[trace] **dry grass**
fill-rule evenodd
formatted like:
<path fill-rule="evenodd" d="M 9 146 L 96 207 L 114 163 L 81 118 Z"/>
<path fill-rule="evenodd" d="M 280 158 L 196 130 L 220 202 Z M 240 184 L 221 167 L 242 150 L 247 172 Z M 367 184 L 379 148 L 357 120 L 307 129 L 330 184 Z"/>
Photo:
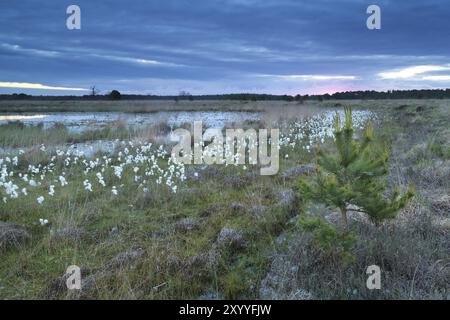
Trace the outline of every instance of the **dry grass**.
<path fill-rule="evenodd" d="M 411 182 L 417 185 L 418 196 L 393 222 L 377 227 L 361 219 L 352 220 L 351 227 L 358 240 L 351 252 L 353 259 L 344 262 L 318 249 L 310 235 L 297 228 L 298 215 L 305 212 L 325 217 L 331 213 L 320 206 L 315 211 L 307 207 L 300 194 L 292 197 L 297 182 L 282 175 L 294 167 L 312 162 L 314 155 L 297 149 L 289 151 L 289 158 L 282 160 L 279 177 L 266 177 L 231 167 L 187 167 L 188 180 L 175 195 L 162 187 L 153 189 L 146 193 L 126 187 L 118 198 L 112 198 L 109 190 L 88 195 L 77 189 L 77 177 L 83 179 L 82 171 L 76 172 L 66 190 L 50 201 L 47 207 L 37 207 L 34 199 L 9 203 L 0 207 L 0 219 L 26 226 L 34 241 L 3 253 L 0 263 L 0 298 L 41 298 L 64 299 L 80 298 L 113 299 L 253 298 L 294 299 L 306 298 L 327 299 L 448 299 L 450 278 L 450 242 L 448 225 L 449 209 L 448 160 L 442 152 L 448 145 L 448 138 L 439 141 L 435 136 L 448 137 L 449 101 L 428 101 L 351 101 L 362 109 L 374 108 L 383 120 L 381 131 L 393 146 L 391 182 L 405 186 Z M 141 112 L 197 108 L 224 110 L 266 110 L 262 123 L 246 123 L 259 126 L 285 118 L 291 119 L 313 114 L 322 108 L 335 108 L 332 102 L 299 104 L 279 102 L 178 102 L 131 102 L 76 102 L 50 102 L 13 102 L 0 102 L 2 110 L 30 110 L 30 105 L 36 110 L 102 110 Z M 81 295 L 68 295 L 62 276 L 67 266 L 73 264 L 81 265 L 86 284 Z M 367 291 L 365 268 L 373 263 L 382 267 L 382 291 Z M 245 245 L 228 247 L 221 244 L 223 229 L 245 238 Z M 159 126 L 135 134 L 147 140 L 167 132 L 167 126 L 163 123 Z M 27 163 L 43 162 L 38 149 L 27 155 Z M 38 221 L 43 216 L 51 222 L 48 227 L 39 226 Z M 116 134 L 125 130 L 119 121 L 112 130 Z M 425 111 L 416 111 L 419 104 L 428 106 Z M 432 142 L 442 147 L 430 147 Z M 126 179 L 133 180 L 131 173 Z"/>

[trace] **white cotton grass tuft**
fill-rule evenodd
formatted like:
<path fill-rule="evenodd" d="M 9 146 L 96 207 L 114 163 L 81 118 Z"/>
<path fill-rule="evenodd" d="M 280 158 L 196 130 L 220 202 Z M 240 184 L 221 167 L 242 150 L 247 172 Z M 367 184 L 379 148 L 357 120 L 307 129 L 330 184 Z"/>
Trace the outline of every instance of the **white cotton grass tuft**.
<path fill-rule="evenodd" d="M 45 198 L 43 196 L 39 196 L 36 200 L 37 200 L 38 204 L 42 204 L 44 202 Z"/>
<path fill-rule="evenodd" d="M 66 186 L 68 183 L 66 180 L 64 176 L 59 176 L 59 180 L 62 188 L 63 187 Z"/>

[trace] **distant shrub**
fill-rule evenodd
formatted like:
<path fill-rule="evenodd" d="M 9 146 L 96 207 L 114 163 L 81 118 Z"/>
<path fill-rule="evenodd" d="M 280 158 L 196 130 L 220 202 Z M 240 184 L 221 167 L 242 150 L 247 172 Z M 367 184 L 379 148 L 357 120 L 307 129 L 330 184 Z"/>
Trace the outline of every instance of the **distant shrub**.
<path fill-rule="evenodd" d="M 109 95 L 109 97 L 113 100 L 120 100 L 121 98 L 121 94 L 120 92 L 116 90 L 112 90 Z"/>

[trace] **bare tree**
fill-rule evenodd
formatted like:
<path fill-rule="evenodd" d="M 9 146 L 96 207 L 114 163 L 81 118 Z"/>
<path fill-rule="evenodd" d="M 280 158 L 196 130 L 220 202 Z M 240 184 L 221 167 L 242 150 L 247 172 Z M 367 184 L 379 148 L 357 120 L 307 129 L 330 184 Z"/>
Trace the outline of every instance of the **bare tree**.
<path fill-rule="evenodd" d="M 191 93 L 187 91 L 183 91 L 185 90 L 179 92 L 179 97 L 182 99 L 187 99 L 191 101 L 195 100 L 194 99 Z"/>
<path fill-rule="evenodd" d="M 90 87 L 91 96 L 97 96 L 95 95 L 99 94 L 100 90 L 98 88 L 97 89 L 95 85 L 94 85 Z"/>
<path fill-rule="evenodd" d="M 179 92 L 179 96 L 182 97 L 188 97 L 192 95 L 187 91 L 186 91 L 183 90 Z"/>

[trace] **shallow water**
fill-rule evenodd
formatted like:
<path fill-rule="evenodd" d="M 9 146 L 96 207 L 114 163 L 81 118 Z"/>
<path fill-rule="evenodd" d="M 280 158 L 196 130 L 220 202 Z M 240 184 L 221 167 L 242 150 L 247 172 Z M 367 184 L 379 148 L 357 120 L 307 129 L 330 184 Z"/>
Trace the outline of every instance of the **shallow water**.
<path fill-rule="evenodd" d="M 203 121 L 203 128 L 223 128 L 232 123 L 238 123 L 246 121 L 258 121 L 264 117 L 261 112 L 201 111 L 163 111 L 154 113 L 143 113 L 135 114 L 116 112 L 92 112 L 42 113 L 0 114 L 0 126 L 10 121 L 20 121 L 29 125 L 43 124 L 47 128 L 59 123 L 64 124 L 71 132 L 81 132 L 87 129 L 97 129 L 110 123 L 121 121 L 130 126 L 144 126 L 165 122 L 174 129 L 185 123 L 191 123 L 195 121 Z M 332 135 L 334 118 L 337 110 L 320 109 L 313 117 L 305 117 L 299 114 L 298 118 L 292 117 L 286 118 L 287 123 L 277 122 L 279 128 L 287 126 L 293 121 L 295 130 L 281 137 L 281 145 L 291 145 L 293 141 L 298 139 L 298 128 L 308 127 L 311 143 L 314 139 Z M 58 150 L 76 149 L 87 156 L 91 156 L 97 152 L 112 153 L 119 142 L 115 140 L 98 140 L 66 145 L 59 145 L 47 146 L 51 149 Z M 373 117 L 373 111 L 353 111 L 353 119 L 355 127 L 362 129 L 366 120 Z M 29 151 L 40 146 L 20 148 L 0 147 L 0 155 L 15 154 L 20 150 Z M 171 134 L 159 137 L 161 143 L 169 143 L 177 140 Z M 344 114 L 341 109 L 339 113 L 343 121 Z"/>
<path fill-rule="evenodd" d="M 26 124 L 37 124 L 42 123 L 46 127 L 50 127 L 57 123 L 65 124 L 71 131 L 82 131 L 88 128 L 96 127 L 100 127 L 113 122 L 122 121 L 128 125 L 150 125 L 162 122 L 167 122 L 169 126 L 178 126 L 184 123 L 191 123 L 195 121 L 203 121 L 204 126 L 211 127 L 224 127 L 227 123 L 234 122 L 241 122 L 247 120 L 256 120 L 260 119 L 260 112 L 232 112 L 210 111 L 176 111 L 172 112 L 162 111 L 154 113 L 139 113 L 135 114 L 115 112 L 108 113 L 104 112 L 84 112 L 48 113 L 42 113 L 0 114 L 0 124 L 12 121 L 20 121 Z"/>

